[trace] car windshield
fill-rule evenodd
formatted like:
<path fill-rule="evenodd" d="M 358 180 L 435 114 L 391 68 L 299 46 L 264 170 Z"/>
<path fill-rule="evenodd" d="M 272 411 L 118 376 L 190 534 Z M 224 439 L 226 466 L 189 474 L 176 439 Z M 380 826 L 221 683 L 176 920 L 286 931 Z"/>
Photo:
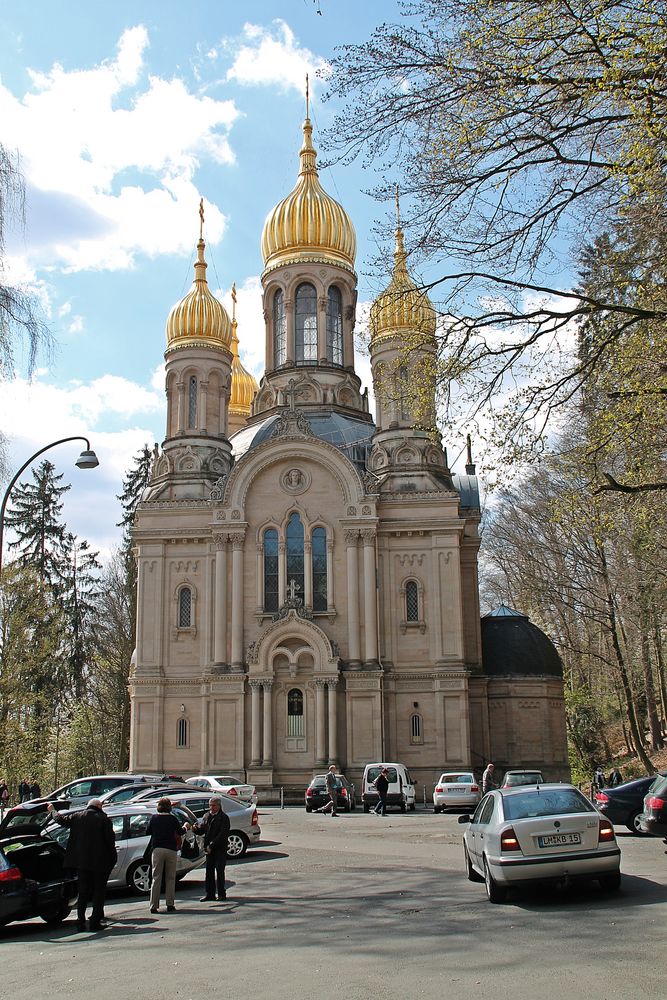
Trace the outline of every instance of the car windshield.
<path fill-rule="evenodd" d="M 509 795 L 503 797 L 503 809 L 506 820 L 512 820 L 572 813 L 596 812 L 595 808 L 577 789 L 571 788 L 548 789 L 532 790 Z"/>
<path fill-rule="evenodd" d="M 534 784 L 543 782 L 543 777 L 540 771 L 536 771 L 534 772 L 510 773 L 506 774 L 505 784 L 510 785 Z"/>
<path fill-rule="evenodd" d="M 220 775 L 213 778 L 217 782 L 222 785 L 231 785 L 244 784 L 244 782 L 239 779 L 232 776 L 226 775 Z"/>
<path fill-rule="evenodd" d="M 368 768 L 367 777 L 367 782 L 370 783 L 374 782 L 379 775 L 382 769 L 381 765 Z M 390 783 L 396 783 L 398 779 L 396 768 L 388 766 L 386 768 L 387 774 L 387 778 Z"/>
<path fill-rule="evenodd" d="M 467 773 L 463 774 L 456 773 L 452 774 L 443 774 L 440 779 L 440 782 L 449 784 L 456 783 L 462 783 L 466 784 L 474 782 L 473 774 Z"/>
<path fill-rule="evenodd" d="M 652 795 L 661 795 L 667 792 L 667 777 L 661 776 L 659 774 L 651 784 L 648 790 Z"/>

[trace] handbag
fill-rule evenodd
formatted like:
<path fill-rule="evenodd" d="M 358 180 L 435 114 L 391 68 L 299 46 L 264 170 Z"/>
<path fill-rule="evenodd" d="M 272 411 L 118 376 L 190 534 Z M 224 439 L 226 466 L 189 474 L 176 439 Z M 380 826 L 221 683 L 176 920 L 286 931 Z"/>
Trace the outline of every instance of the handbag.
<path fill-rule="evenodd" d="M 181 851 L 181 858 L 187 860 L 195 860 L 199 855 L 199 846 L 195 837 L 191 839 L 186 837 L 182 842 Z"/>

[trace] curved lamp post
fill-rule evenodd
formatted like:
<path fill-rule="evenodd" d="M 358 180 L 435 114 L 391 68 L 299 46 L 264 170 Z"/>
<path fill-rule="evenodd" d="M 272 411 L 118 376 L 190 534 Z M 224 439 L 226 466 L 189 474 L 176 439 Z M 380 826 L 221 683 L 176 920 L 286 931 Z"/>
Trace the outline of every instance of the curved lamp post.
<path fill-rule="evenodd" d="M 86 450 L 82 451 L 75 463 L 80 469 L 91 469 L 98 466 L 99 462 L 95 452 L 91 449 L 89 440 L 82 436 L 72 436 L 52 442 L 36 452 L 25 462 L 11 480 L 5 492 L 0 509 L 0 574 L 2 569 L 5 509 L 12 490 L 20 476 L 31 463 L 44 452 L 58 445 L 72 441 L 84 441 L 86 445 Z"/>

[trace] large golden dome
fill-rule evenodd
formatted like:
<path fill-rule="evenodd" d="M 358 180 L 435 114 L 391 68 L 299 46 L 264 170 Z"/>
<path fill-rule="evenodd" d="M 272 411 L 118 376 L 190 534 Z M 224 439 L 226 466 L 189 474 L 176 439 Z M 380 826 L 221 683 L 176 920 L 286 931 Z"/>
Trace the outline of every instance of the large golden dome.
<path fill-rule="evenodd" d="M 237 325 L 235 313 L 236 297 L 236 288 L 235 283 L 232 288 L 233 313 L 232 318 L 232 333 L 231 348 L 232 354 L 231 377 L 231 389 L 229 405 L 229 412 L 246 418 L 250 415 L 252 401 L 258 389 L 257 381 L 244 367 L 240 361 L 238 349 L 239 342 L 237 334 Z"/>
<path fill-rule="evenodd" d="M 394 255 L 395 264 L 391 281 L 386 290 L 381 293 L 372 305 L 370 313 L 370 324 L 371 342 L 403 331 L 415 331 L 427 337 L 434 337 L 436 328 L 436 312 L 428 296 L 423 290 L 419 290 L 407 272 L 407 256 L 404 246 L 402 228 L 396 230 L 396 245 Z"/>
<path fill-rule="evenodd" d="M 264 224 L 261 247 L 266 269 L 295 262 L 319 262 L 330 263 L 353 271 L 356 251 L 356 236 L 352 222 L 340 204 L 326 193 L 320 183 L 316 165 L 316 152 L 312 143 L 312 125 L 308 116 L 303 123 L 304 142 L 299 154 L 301 166 L 297 183 L 293 191 L 270 212 Z"/>
<path fill-rule="evenodd" d="M 194 265 L 195 275 L 193 287 L 186 296 L 173 306 L 168 317 L 166 327 L 167 351 L 196 346 L 202 346 L 229 349 L 232 339 L 232 326 L 228 314 L 217 298 L 211 293 L 206 278 L 207 265 L 204 257 L 205 241 L 200 237 L 197 246 L 198 258 Z"/>

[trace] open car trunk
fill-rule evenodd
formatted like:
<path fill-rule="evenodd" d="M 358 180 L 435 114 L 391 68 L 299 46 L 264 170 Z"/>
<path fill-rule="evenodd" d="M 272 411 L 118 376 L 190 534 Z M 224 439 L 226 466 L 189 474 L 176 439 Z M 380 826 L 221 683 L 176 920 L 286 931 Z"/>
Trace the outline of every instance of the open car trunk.
<path fill-rule="evenodd" d="M 64 850 L 59 844 L 34 832 L 23 831 L 19 833 L 0 835 L 0 845 L 3 870 L 19 869 L 20 877 L 3 883 L 3 891 L 0 895 L 0 925 L 13 920 L 41 916 L 47 923 L 57 924 L 69 914 L 77 895 L 77 883 L 75 875 L 63 868 Z"/>
<path fill-rule="evenodd" d="M 26 882 L 47 883 L 62 880 L 64 875 L 63 866 L 64 853 L 62 847 L 57 843 L 36 835 L 16 836 L 0 839 L 0 845 L 8 861 L 19 868 Z"/>

